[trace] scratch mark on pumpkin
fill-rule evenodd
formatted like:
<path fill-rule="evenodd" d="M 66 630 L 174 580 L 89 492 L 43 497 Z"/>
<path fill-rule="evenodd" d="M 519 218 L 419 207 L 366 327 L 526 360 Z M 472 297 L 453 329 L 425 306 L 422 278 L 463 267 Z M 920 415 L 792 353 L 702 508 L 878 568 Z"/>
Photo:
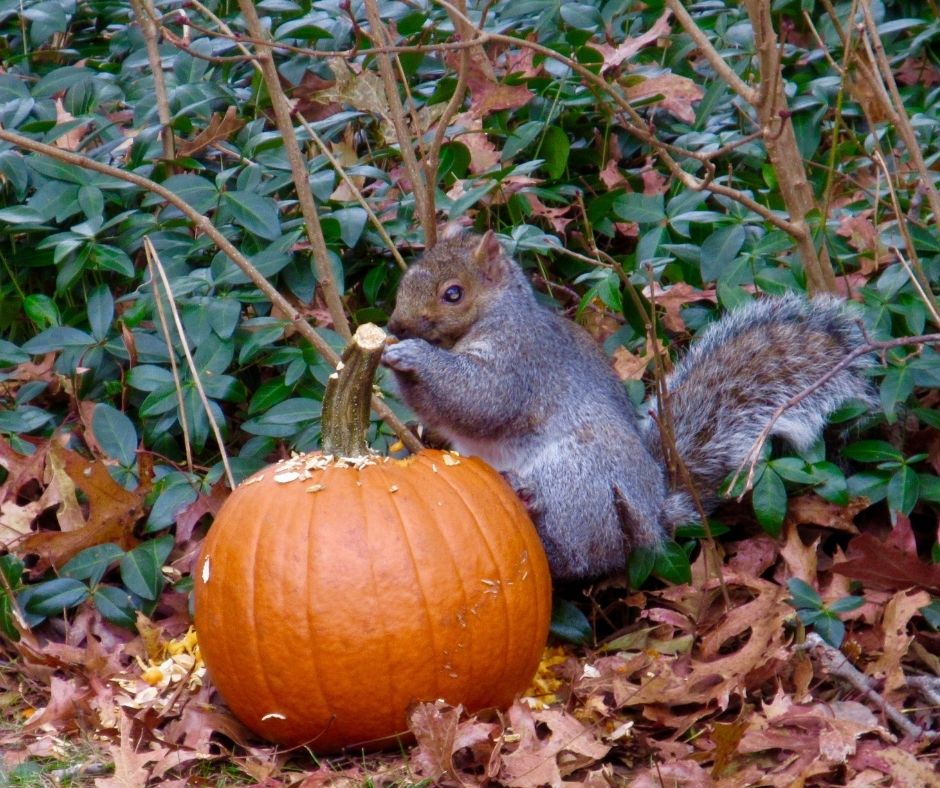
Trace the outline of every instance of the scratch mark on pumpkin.
<path fill-rule="evenodd" d="M 203 565 L 201 575 L 203 583 L 206 584 L 209 582 L 210 576 L 210 557 L 206 555 Z"/>
<path fill-rule="evenodd" d="M 280 713 L 272 712 L 262 716 L 262 721 L 266 721 L 271 719 L 286 720 L 286 716 Z"/>

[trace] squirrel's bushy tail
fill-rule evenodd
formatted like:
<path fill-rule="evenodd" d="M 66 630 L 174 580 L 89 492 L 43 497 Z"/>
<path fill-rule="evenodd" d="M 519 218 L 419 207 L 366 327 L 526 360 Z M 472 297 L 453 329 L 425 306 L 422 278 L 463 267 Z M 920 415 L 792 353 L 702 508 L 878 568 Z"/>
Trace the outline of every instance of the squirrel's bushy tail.
<path fill-rule="evenodd" d="M 717 504 L 719 487 L 740 466 L 757 438 L 781 405 L 811 386 L 865 341 L 859 328 L 840 299 L 823 295 L 810 300 L 794 295 L 782 297 L 756 301 L 735 310 L 703 331 L 667 378 L 669 407 L 678 453 L 687 468 L 706 512 Z M 782 437 L 799 450 L 808 447 L 817 439 L 829 415 L 848 400 L 857 399 L 872 403 L 877 399 L 863 371 L 874 362 L 870 354 L 861 355 L 786 411 L 776 422 L 770 435 Z M 678 489 L 668 495 L 663 512 L 663 525 L 669 527 L 700 519 L 690 494 Z M 663 456 L 658 427 L 653 423 L 647 434 L 653 456 Z"/>

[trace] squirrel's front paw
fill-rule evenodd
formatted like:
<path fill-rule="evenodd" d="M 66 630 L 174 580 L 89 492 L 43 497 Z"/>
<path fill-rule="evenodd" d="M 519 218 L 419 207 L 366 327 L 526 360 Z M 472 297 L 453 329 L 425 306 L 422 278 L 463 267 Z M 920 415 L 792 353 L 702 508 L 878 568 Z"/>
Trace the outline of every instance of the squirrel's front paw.
<path fill-rule="evenodd" d="M 422 364 L 430 346 L 425 340 L 412 338 L 402 340 L 383 349 L 382 364 L 398 372 L 416 372 Z"/>

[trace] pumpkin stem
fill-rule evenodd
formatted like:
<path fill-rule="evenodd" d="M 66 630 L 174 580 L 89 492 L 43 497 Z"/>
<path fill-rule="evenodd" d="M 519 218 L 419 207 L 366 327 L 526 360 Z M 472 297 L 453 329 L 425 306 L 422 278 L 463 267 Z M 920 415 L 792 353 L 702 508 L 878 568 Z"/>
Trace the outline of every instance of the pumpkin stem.
<path fill-rule="evenodd" d="M 368 455 L 369 451 L 366 437 L 370 422 L 371 400 L 374 376 L 382 355 L 386 337 L 385 332 L 376 325 L 369 323 L 360 326 L 345 349 L 335 372 L 330 375 L 325 391 L 321 417 L 322 449 L 325 454 L 344 457 L 359 457 Z"/>

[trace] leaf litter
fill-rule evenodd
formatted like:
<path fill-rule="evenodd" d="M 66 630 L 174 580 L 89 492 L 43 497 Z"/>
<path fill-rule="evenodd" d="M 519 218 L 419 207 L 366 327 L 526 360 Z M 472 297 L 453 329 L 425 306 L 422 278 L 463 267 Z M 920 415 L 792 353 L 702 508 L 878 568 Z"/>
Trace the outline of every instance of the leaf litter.
<path fill-rule="evenodd" d="M 439 700 L 415 704 L 410 713 L 412 739 L 395 752 L 317 759 L 304 747 L 289 752 L 255 739 L 222 705 L 205 673 L 183 593 L 165 590 L 151 618 L 139 616 L 135 633 L 109 623 L 86 601 L 70 615 L 21 632 L 19 641 L 2 640 L 0 766 L 3 774 L 26 762 L 59 763 L 81 749 L 83 770 L 65 769 L 72 783 L 101 787 L 215 785 L 223 770 L 236 784 L 282 786 L 435 784 L 448 786 L 503 785 L 510 787 L 632 785 L 940 785 L 936 774 L 940 639 L 923 624 L 922 610 L 937 586 L 936 567 L 919 560 L 908 524 L 901 522 L 886 542 L 870 534 L 849 536 L 845 553 L 824 554 L 820 538 L 807 544 L 792 525 L 779 541 L 763 536 L 725 544 L 721 580 L 705 570 L 704 551 L 693 567 L 693 583 L 630 593 L 619 578 L 582 590 L 580 602 L 603 637 L 592 645 L 549 645 L 528 693 L 507 710 L 470 713 Z M 83 547 L 97 542 L 102 522 L 112 522 L 129 535 L 134 522 L 108 506 L 114 492 L 106 471 L 50 442 L 25 459 L 0 444 L 0 459 L 8 473 L 0 498 L 30 512 L 29 534 L 6 535 L 8 549 L 40 566 L 57 565 L 73 550 L 51 536 L 73 533 Z M 864 605 L 844 615 L 848 635 L 840 651 L 804 631 L 789 604 L 786 581 L 795 576 L 815 586 L 826 602 L 846 595 L 853 579 L 864 579 Z M 185 574 L 201 533 L 192 522 L 168 562 Z M 799 505 L 797 520 L 820 523 L 830 511 L 824 506 Z M 50 531 L 46 506 L 70 521 L 69 530 Z M 213 511 L 212 493 L 189 505 L 202 514 Z M 123 491 L 129 510 L 138 512 L 142 497 Z M 45 503 L 30 510 L 25 497 Z M 833 532 L 845 531 L 833 515 Z"/>

